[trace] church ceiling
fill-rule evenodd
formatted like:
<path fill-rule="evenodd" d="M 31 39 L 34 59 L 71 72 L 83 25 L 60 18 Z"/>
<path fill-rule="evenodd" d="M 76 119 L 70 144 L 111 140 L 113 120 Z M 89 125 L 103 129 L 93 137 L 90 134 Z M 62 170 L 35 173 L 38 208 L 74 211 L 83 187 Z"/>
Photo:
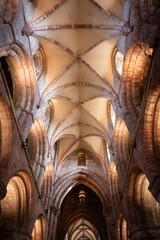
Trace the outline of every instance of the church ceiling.
<path fill-rule="evenodd" d="M 46 64 L 46 69 L 45 74 L 39 81 L 39 87 L 41 96 L 39 106 L 45 110 L 48 103 L 50 103 L 52 116 L 49 133 L 50 151 L 58 140 L 59 144 L 59 149 L 58 164 L 66 159 L 76 152 L 91 152 L 102 164 L 105 163 L 105 152 L 106 142 L 110 140 L 107 107 L 110 101 L 113 106 L 120 105 L 119 98 L 115 88 L 113 68 L 113 53 L 119 39 L 125 35 L 124 32 L 130 30 L 123 19 L 122 10 L 122 3 L 118 0 L 65 0 L 57 1 L 58 0 L 47 1 L 41 0 L 36 2 L 36 7 L 33 12 L 33 17 L 24 28 L 25 34 L 29 35 L 32 43 L 34 38 L 38 40 L 39 45 L 43 48 L 45 54 Z"/>

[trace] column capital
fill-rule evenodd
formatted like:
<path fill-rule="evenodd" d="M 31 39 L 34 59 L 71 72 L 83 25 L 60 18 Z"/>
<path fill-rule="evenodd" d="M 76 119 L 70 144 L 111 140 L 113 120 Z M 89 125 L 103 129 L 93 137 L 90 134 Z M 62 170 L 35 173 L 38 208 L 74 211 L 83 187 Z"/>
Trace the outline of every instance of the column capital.
<path fill-rule="evenodd" d="M 57 208 L 53 206 L 53 207 L 50 208 L 51 212 L 54 216 L 58 216 L 60 213 L 60 209 Z"/>

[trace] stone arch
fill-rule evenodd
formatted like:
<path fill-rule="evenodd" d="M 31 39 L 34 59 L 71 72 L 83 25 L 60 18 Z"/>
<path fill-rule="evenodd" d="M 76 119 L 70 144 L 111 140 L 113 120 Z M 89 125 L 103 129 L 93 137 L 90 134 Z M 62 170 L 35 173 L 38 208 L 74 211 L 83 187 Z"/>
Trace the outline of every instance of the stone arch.
<path fill-rule="evenodd" d="M 53 124 L 54 112 L 54 105 L 51 99 L 50 101 L 49 99 L 48 104 L 45 111 L 45 119 L 46 129 L 49 140 L 51 139 L 52 133 L 51 129 Z"/>
<path fill-rule="evenodd" d="M 111 162 L 110 163 L 109 168 L 110 178 L 111 190 L 112 194 L 112 198 L 114 202 L 116 208 L 118 205 L 118 204 L 120 193 L 120 187 L 119 180 L 117 172 L 116 167 L 113 161 Z"/>
<path fill-rule="evenodd" d="M 110 146 L 107 142 L 106 146 L 106 150 L 108 163 L 112 160 L 111 155 L 111 148 L 113 151 L 111 144 Z"/>
<path fill-rule="evenodd" d="M 86 239 L 99 240 L 100 240 L 100 237 L 93 223 L 90 223 L 89 219 L 84 218 L 84 216 L 80 218 L 80 217 L 79 215 L 79 219 L 75 219 L 74 223 L 72 223 L 72 224 L 68 231 L 68 236 L 67 240 L 71 239 L 72 240 L 76 240 L 80 239 L 76 237 L 78 237 L 78 235 L 81 235 L 83 220 L 84 222 L 84 226 L 86 230 L 87 232 L 88 230 L 88 236 L 89 234 L 90 238 L 87 238 L 87 233 L 86 235 Z M 83 240 L 83 235 L 82 238 Z M 76 235 L 75 233 L 76 231 Z M 91 235 L 90 233 L 91 231 Z M 67 237 L 67 234 L 66 235 Z"/>
<path fill-rule="evenodd" d="M 44 240 L 46 239 L 45 235 L 46 237 L 45 224 L 45 220 L 43 215 L 42 214 L 36 219 L 32 233 L 32 239 L 35 240 Z"/>
<path fill-rule="evenodd" d="M 0 227 L 0 235 L 4 237 L 5 237 L 6 234 L 7 238 L 10 234 L 10 239 L 13 239 L 12 238 L 15 233 L 18 234 L 20 228 L 21 230 L 25 228 L 26 220 L 29 216 L 31 209 L 31 205 L 32 189 L 31 180 L 29 176 L 26 172 L 22 171 L 18 171 L 9 182 L 7 186 L 7 193 L 5 197 L 1 202 L 0 208 L 1 212 Z M 30 233 L 26 232 L 26 240 L 28 234 Z"/>
<path fill-rule="evenodd" d="M 160 123 L 159 119 L 160 113 L 159 107 L 160 109 L 160 97 L 159 99 L 160 93 L 160 86 L 158 85 L 156 89 L 152 89 L 148 97 L 146 104 L 144 116 L 143 133 L 144 152 L 146 159 L 147 164 L 149 167 L 145 169 L 145 173 L 150 183 L 149 189 L 152 193 L 152 194 L 155 198 L 160 204 L 160 183 L 159 185 L 160 180 L 159 176 L 160 166 L 159 156 L 160 152 L 160 140 L 159 135 Z"/>
<path fill-rule="evenodd" d="M 118 172 L 122 174 L 122 173 L 126 171 L 127 162 L 129 158 L 130 151 L 131 145 L 131 138 L 127 127 L 125 123 L 122 119 L 123 118 L 119 118 L 116 122 L 114 133 L 114 137 L 115 153 L 115 162 Z"/>
<path fill-rule="evenodd" d="M 141 208 L 143 216 L 145 216 L 145 219 L 148 230 L 149 233 L 154 237 L 160 234 L 160 231 L 158 227 L 156 228 L 158 229 L 154 230 L 155 226 L 159 226 L 160 222 L 159 218 L 160 216 L 160 206 L 153 197 L 148 189 L 149 185 L 149 183 L 144 173 L 140 173 L 137 177 L 135 185 L 135 191 L 134 195 L 135 203 L 138 208 Z"/>
<path fill-rule="evenodd" d="M 69 154 L 65 159 L 61 160 L 56 170 L 57 174 L 58 175 L 61 170 L 62 172 L 62 169 L 65 163 L 74 156 L 77 155 L 76 159 L 77 157 L 78 159 L 78 154 L 80 153 L 84 153 L 85 155 L 85 161 L 86 165 L 89 165 L 88 160 L 90 157 L 93 158 L 96 164 L 95 166 L 94 164 L 94 167 L 98 167 L 99 164 L 99 166 L 103 172 L 104 174 L 105 172 L 105 167 L 103 162 L 92 152 L 83 148 L 81 148 L 79 149 L 74 151 Z M 92 170 L 89 166 L 88 169 L 89 170 L 92 172 L 93 172 L 93 169 Z M 111 141 L 107 141 L 109 142 L 109 146 L 111 146 Z M 54 166 L 56 169 L 56 162 L 54 162 Z M 75 160 L 75 163 L 77 163 L 79 162 Z M 94 171 L 95 175 L 96 173 L 96 171 Z"/>
<path fill-rule="evenodd" d="M 96 227 L 97 231 L 101 237 L 100 239 L 106 239 L 107 234 L 106 227 L 105 216 L 104 218 L 102 203 L 98 197 L 93 190 L 92 190 L 83 184 L 81 184 L 74 187 L 74 188 L 70 190 L 63 200 L 63 202 L 61 208 L 61 213 L 59 216 L 57 227 L 57 235 L 56 233 L 57 238 L 55 239 L 64 239 L 65 236 L 68 229 L 78 220 L 82 219 L 82 218 L 88 221 L 94 225 Z M 84 202 L 83 203 L 79 201 L 79 193 L 80 193 L 82 189 L 86 194 L 86 198 Z M 99 209 L 98 210 L 97 212 L 95 208 Z"/>
<path fill-rule="evenodd" d="M 117 48 L 114 48 L 112 55 L 112 62 L 113 74 L 114 72 L 115 76 L 119 76 L 119 78 L 122 74 L 123 68 L 123 58 L 124 58 L 123 54 L 119 52 Z"/>
<path fill-rule="evenodd" d="M 42 119 L 41 118 L 37 118 L 33 124 L 31 128 L 27 139 L 28 143 L 28 150 L 31 162 L 32 168 L 36 178 L 38 180 L 40 187 L 42 182 L 45 169 L 45 167 L 47 159 L 47 143 L 46 132 L 46 128 Z"/>
<path fill-rule="evenodd" d="M 107 109 L 108 123 L 108 129 L 107 127 L 110 137 L 112 137 L 114 126 L 115 128 L 116 116 L 116 115 L 113 108 L 111 101 L 108 101 L 107 104 Z"/>
<path fill-rule="evenodd" d="M 37 76 L 37 80 L 39 80 L 44 72 L 46 68 L 46 58 L 45 53 L 42 47 L 40 47 L 34 55 L 33 57 L 34 61 L 36 76 Z"/>
<path fill-rule="evenodd" d="M 3 80 L 6 84 L 6 86 L 9 92 L 12 99 L 13 99 L 13 84 L 11 74 L 9 70 L 8 64 L 7 63 L 5 57 L 1 57 L 0 60 L 1 67 L 1 71 L 3 76 Z"/>
<path fill-rule="evenodd" d="M 116 54 L 115 55 L 115 66 L 117 71 L 120 76 L 122 75 L 123 67 L 123 59 L 124 57 L 122 53 L 121 53 L 117 50 Z"/>
<path fill-rule="evenodd" d="M 128 208 L 128 212 L 126 212 L 129 225 L 130 233 L 130 238 L 133 239 L 138 237 L 141 239 L 146 239 L 147 237 L 150 239 L 156 238 L 160 233 L 159 227 L 160 206 L 158 202 L 156 202 L 156 201 L 148 189 L 149 185 L 149 182 L 144 173 L 137 169 L 136 169 L 131 173 L 127 188 L 127 193 L 128 199 L 126 203 L 127 208 Z M 134 209 L 132 212 L 129 209 Z"/>
<path fill-rule="evenodd" d="M 13 101 L 17 118 L 21 127 L 23 135 L 27 135 L 30 128 L 30 125 L 32 120 L 31 115 L 33 115 L 33 110 L 36 106 L 35 101 L 36 101 L 35 96 L 35 79 L 33 67 L 32 62 L 27 52 L 24 48 L 21 43 L 17 42 L 18 43 L 13 44 L 11 48 L 8 52 L 8 56 L 4 57 L 8 65 L 12 80 L 13 88 Z"/>
<path fill-rule="evenodd" d="M 160 165 L 159 157 L 160 153 L 160 136 L 159 138 L 160 130 L 160 86 L 158 86 L 155 90 L 151 91 L 147 100 L 144 118 L 144 123 L 143 132 L 144 138 L 145 154 L 147 158 L 148 161 L 157 161 L 156 165 Z"/>
<path fill-rule="evenodd" d="M 10 114 L 8 109 L 7 104 L 2 95 L 0 94 L 0 128 L 0 161 L 6 161 L 9 157 L 10 152 L 12 143 L 12 127 Z"/>
<path fill-rule="evenodd" d="M 128 226 L 127 228 L 127 223 L 123 215 L 124 214 L 119 214 L 117 226 L 117 230 L 118 240 L 129 240 L 129 236 L 127 235 L 129 235 Z"/>
<path fill-rule="evenodd" d="M 77 240 L 80 238 L 76 239 L 78 238 L 73 238 L 73 236 L 76 237 L 74 233 L 74 232 L 78 230 L 78 223 L 81 221 L 85 221 L 84 227 L 85 225 L 86 230 L 88 230 L 93 233 L 89 236 L 93 238 L 87 238 L 85 239 L 100 240 L 100 237 L 97 231 L 97 228 L 96 230 L 93 222 L 90 223 L 90 219 L 87 217 L 81 214 L 81 216 L 79 213 L 79 218 L 75 219 L 72 219 L 72 221 L 74 221 L 71 226 L 68 232 L 68 237 L 70 237 L 66 240 L 72 239 L 73 240 Z M 67 225 L 67 226 L 70 225 L 70 221 Z M 87 223 L 88 221 L 88 225 Z M 66 235 L 67 237 L 67 234 Z"/>
<path fill-rule="evenodd" d="M 134 42 L 130 47 L 126 55 L 126 56 L 123 69 L 123 78 L 121 100 L 123 106 L 126 112 L 133 112 L 137 119 L 140 108 L 140 107 L 143 95 L 144 87 L 147 75 L 151 60 L 149 56 L 146 55 L 144 50 L 143 49 L 140 44 Z"/>
<path fill-rule="evenodd" d="M 89 187 L 89 188 L 95 192 L 101 201 L 103 206 L 104 212 L 110 207 L 110 202 L 108 194 L 109 190 L 107 186 L 95 175 L 91 174 L 87 171 L 85 170 L 76 172 L 78 171 L 76 170 L 75 172 L 67 174 L 63 177 L 59 179 L 54 187 L 55 190 L 54 191 L 52 198 L 52 203 L 54 203 L 54 208 L 56 209 L 60 209 L 62 202 L 64 198 L 71 189 L 76 186 L 82 184 Z"/>
<path fill-rule="evenodd" d="M 53 167 L 51 162 L 49 162 L 46 167 L 45 172 L 43 178 L 43 180 L 41 188 L 41 195 L 43 196 L 43 200 L 45 209 L 46 209 L 50 206 L 51 202 L 51 197 L 53 190 Z"/>
<path fill-rule="evenodd" d="M 97 220 L 95 216 L 95 220 L 93 222 L 93 219 L 88 212 L 86 213 L 82 213 L 81 211 L 77 211 L 74 213 L 72 213 L 72 215 L 70 219 L 69 218 L 67 222 L 66 220 L 66 224 L 64 229 L 63 230 L 62 236 L 65 232 L 66 232 L 67 228 L 74 222 L 78 221 L 80 219 L 84 219 L 88 221 L 93 225 L 97 224 L 95 223 L 98 222 L 99 224 L 99 226 L 101 226 L 101 222 L 97 221 Z"/>

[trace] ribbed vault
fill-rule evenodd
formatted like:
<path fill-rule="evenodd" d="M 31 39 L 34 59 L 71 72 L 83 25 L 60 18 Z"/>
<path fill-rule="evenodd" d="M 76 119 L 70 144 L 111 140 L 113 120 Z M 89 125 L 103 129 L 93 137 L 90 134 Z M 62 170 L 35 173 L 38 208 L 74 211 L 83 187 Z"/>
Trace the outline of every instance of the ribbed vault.
<path fill-rule="evenodd" d="M 37 39 L 45 53 L 46 63 L 46 75 L 39 80 L 41 95 L 39 106 L 45 109 L 49 101 L 52 102 L 52 112 L 54 112 L 49 136 L 50 146 L 49 152 L 51 153 L 55 142 L 59 141 L 59 149 L 58 164 L 69 157 L 76 151 L 84 152 L 89 151 L 103 163 L 105 163 L 104 150 L 104 141 L 109 141 L 107 107 L 109 100 L 115 106 L 120 106 L 119 98 L 114 88 L 114 82 L 112 70 L 112 55 L 119 39 L 130 32 L 130 28 L 122 18 L 122 8 L 119 0 L 104 1 L 100 0 L 63 0 L 59 1 L 55 0 L 47 3 L 47 9 L 44 1 L 37 1 L 37 5 L 34 11 L 34 15 L 32 21 L 24 26 L 23 32 L 30 37 Z"/>
<path fill-rule="evenodd" d="M 43 240 L 49 239 L 61 240 L 125 240 L 160 239 L 160 157 L 160 140 L 159 136 L 160 128 L 160 78 L 159 63 L 160 41 L 160 4 L 158 0 L 7 0 L 1 0 L 0 5 L 0 79 L 0 220 L 0 240 L 26 239 Z"/>

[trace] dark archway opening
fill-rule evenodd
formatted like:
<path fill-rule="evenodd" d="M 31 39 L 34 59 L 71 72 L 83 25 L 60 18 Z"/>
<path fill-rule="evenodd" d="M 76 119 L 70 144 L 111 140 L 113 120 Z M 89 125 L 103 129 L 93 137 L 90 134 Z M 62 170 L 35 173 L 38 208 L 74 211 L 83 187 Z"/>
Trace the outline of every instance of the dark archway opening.
<path fill-rule="evenodd" d="M 5 61 L 5 57 L 1 57 L 0 59 L 1 67 L 3 71 L 7 84 L 12 98 L 13 98 L 13 86 L 11 74 L 9 68 L 9 67 L 6 60 Z"/>
<path fill-rule="evenodd" d="M 61 211 L 59 216 L 58 218 L 56 235 L 56 239 L 59 240 L 71 240 L 86 239 L 87 235 L 87 232 L 81 231 L 81 233 L 78 232 L 77 234 L 73 233 L 74 228 L 78 231 L 77 229 L 83 229 L 83 228 L 87 229 L 87 224 L 83 224 L 88 222 L 88 228 L 93 229 L 91 230 L 95 234 L 95 238 L 90 236 L 90 240 L 94 239 L 99 240 L 107 240 L 107 228 L 105 218 L 103 214 L 103 207 L 101 202 L 99 198 L 95 193 L 95 192 L 88 187 L 82 184 L 80 184 L 72 189 L 67 195 L 64 199 L 61 207 Z M 83 225 L 77 228 L 75 225 L 81 223 L 82 221 Z M 72 230 L 72 235 L 71 232 L 71 228 Z"/>

